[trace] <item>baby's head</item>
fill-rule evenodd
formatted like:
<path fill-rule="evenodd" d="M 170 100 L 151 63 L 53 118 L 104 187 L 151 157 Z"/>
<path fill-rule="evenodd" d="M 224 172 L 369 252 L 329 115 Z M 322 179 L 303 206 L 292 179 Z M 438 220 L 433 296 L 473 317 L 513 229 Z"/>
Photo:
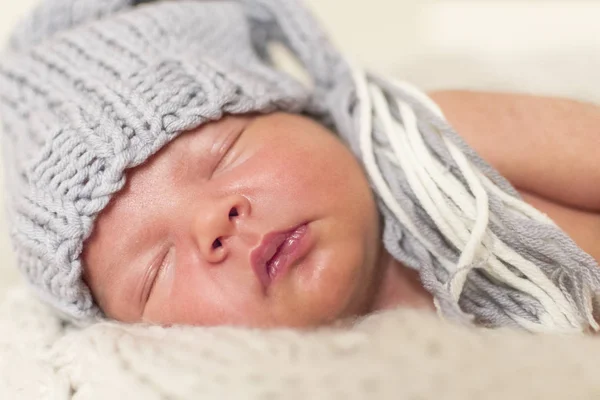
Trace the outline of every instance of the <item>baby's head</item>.
<path fill-rule="evenodd" d="M 144 321 L 166 324 L 318 325 L 368 309 L 379 274 L 380 228 L 374 198 L 358 161 L 332 130 L 354 132 L 352 113 L 356 100 L 349 71 L 305 9 L 291 1 L 187 2 L 172 1 L 136 6 L 133 0 L 102 1 L 46 0 L 14 35 L 11 48 L 0 64 L 1 108 L 5 131 L 4 142 L 9 199 L 9 217 L 19 265 L 40 296 L 72 319 L 84 321 L 106 316 L 127 322 Z M 282 40 L 302 61 L 314 83 L 310 89 L 275 68 L 266 50 L 271 40 Z M 350 134 L 345 140 L 356 150 L 357 143 Z"/>
<path fill-rule="evenodd" d="M 324 324 L 339 318 L 363 313 L 371 302 L 376 281 L 380 241 L 376 206 L 367 181 L 354 155 L 329 131 L 309 118 L 283 113 L 266 115 L 229 116 L 181 135 L 142 165 L 129 171 L 125 187 L 118 192 L 96 220 L 92 235 L 86 242 L 83 255 L 85 280 L 105 315 L 122 321 L 204 325 L 241 324 L 247 326 L 303 326 Z"/>

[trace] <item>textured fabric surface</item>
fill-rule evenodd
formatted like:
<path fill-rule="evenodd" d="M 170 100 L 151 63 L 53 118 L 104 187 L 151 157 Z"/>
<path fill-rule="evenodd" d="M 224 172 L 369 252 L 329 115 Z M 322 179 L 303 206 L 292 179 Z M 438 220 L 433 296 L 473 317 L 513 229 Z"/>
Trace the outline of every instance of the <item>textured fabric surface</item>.
<path fill-rule="evenodd" d="M 596 261 L 577 246 L 551 219 L 523 201 L 511 184 L 475 153 L 447 122 L 438 106 L 414 86 L 403 82 L 398 83 L 376 76 L 369 78 L 357 73 L 355 77 L 360 101 L 361 133 L 352 137 L 353 143 L 360 142 L 362 160 L 380 198 L 380 208 L 385 216 L 384 243 L 391 254 L 419 271 L 425 287 L 435 295 L 436 306 L 444 316 L 468 323 L 473 316 L 476 322 L 490 327 L 517 326 L 534 332 L 598 330 L 598 325 L 593 316 L 593 303 L 600 288 L 600 269 Z"/>
<path fill-rule="evenodd" d="M 447 324 L 433 316 L 400 310 L 370 317 L 349 331 L 329 329 L 306 333 L 284 330 L 266 332 L 225 328 L 157 328 L 103 323 L 81 330 L 68 330 L 23 288 L 14 290 L 0 308 L 0 398 L 26 400 L 45 399 L 103 400 L 114 398 L 134 400 L 183 399 L 374 399 L 488 400 L 525 399 L 530 400 L 597 399 L 600 395 L 600 343 L 596 338 L 567 336 L 539 336 L 504 330 L 475 330 Z"/>

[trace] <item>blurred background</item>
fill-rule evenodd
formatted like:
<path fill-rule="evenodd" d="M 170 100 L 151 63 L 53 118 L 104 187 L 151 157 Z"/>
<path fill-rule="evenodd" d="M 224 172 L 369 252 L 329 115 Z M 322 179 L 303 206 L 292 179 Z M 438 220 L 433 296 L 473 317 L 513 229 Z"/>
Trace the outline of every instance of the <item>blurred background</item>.
<path fill-rule="evenodd" d="M 453 88 L 485 90 L 515 91 L 568 97 L 600 103 L 600 25 L 597 21 L 600 16 L 600 0 L 386 0 L 306 0 L 328 29 L 333 39 L 350 58 L 376 71 L 409 81 L 426 90 Z M 40 0 L 0 0 L 0 43 L 4 43 L 14 24 Z M 18 279 L 2 213 L 0 217 L 0 296 L 10 283 Z"/>

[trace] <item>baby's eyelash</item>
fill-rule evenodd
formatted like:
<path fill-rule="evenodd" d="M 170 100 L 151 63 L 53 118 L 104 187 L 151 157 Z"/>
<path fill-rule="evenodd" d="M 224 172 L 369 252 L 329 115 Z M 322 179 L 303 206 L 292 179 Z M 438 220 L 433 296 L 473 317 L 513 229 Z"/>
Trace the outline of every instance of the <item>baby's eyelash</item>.
<path fill-rule="evenodd" d="M 229 152 L 233 146 L 233 143 L 230 143 L 224 148 L 222 152 L 220 152 L 217 161 L 214 165 L 213 169 L 213 173 L 218 170 L 225 161 Z"/>
<path fill-rule="evenodd" d="M 175 250 L 174 246 L 171 246 L 160 261 L 160 264 L 154 270 L 151 274 L 152 276 L 150 277 L 149 286 L 145 300 L 146 303 L 151 297 L 158 280 L 165 269 L 168 265 L 169 262 L 173 257 Z"/>
<path fill-rule="evenodd" d="M 228 155 L 231 150 L 236 144 L 244 132 L 244 129 L 238 133 L 227 139 L 224 143 L 219 153 L 218 159 L 213 168 L 211 175 L 212 176 L 226 160 Z"/>

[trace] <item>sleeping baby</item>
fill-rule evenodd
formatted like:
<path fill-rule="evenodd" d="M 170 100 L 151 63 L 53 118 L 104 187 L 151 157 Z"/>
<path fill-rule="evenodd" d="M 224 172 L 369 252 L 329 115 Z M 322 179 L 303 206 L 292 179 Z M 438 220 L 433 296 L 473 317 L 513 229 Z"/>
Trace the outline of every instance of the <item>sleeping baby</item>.
<path fill-rule="evenodd" d="M 295 0 L 182 1 L 84 0 L 45 0 L 16 30 L 0 64 L 0 96 L 9 221 L 18 265 L 36 293 L 70 322 L 85 324 L 104 319 L 165 325 L 237 325 L 251 327 L 316 327 L 397 307 L 415 308 L 460 322 L 490 327 L 511 326 L 537 332 L 584 332 L 596 330 L 595 295 L 600 289 L 600 188 L 600 164 L 595 154 L 600 110 L 595 106 L 568 100 L 521 95 L 450 91 L 425 94 L 408 84 L 371 74 L 344 60 L 306 9 Z M 270 51 L 272 43 L 282 44 L 300 61 L 311 81 L 303 83 L 278 67 Z"/>

